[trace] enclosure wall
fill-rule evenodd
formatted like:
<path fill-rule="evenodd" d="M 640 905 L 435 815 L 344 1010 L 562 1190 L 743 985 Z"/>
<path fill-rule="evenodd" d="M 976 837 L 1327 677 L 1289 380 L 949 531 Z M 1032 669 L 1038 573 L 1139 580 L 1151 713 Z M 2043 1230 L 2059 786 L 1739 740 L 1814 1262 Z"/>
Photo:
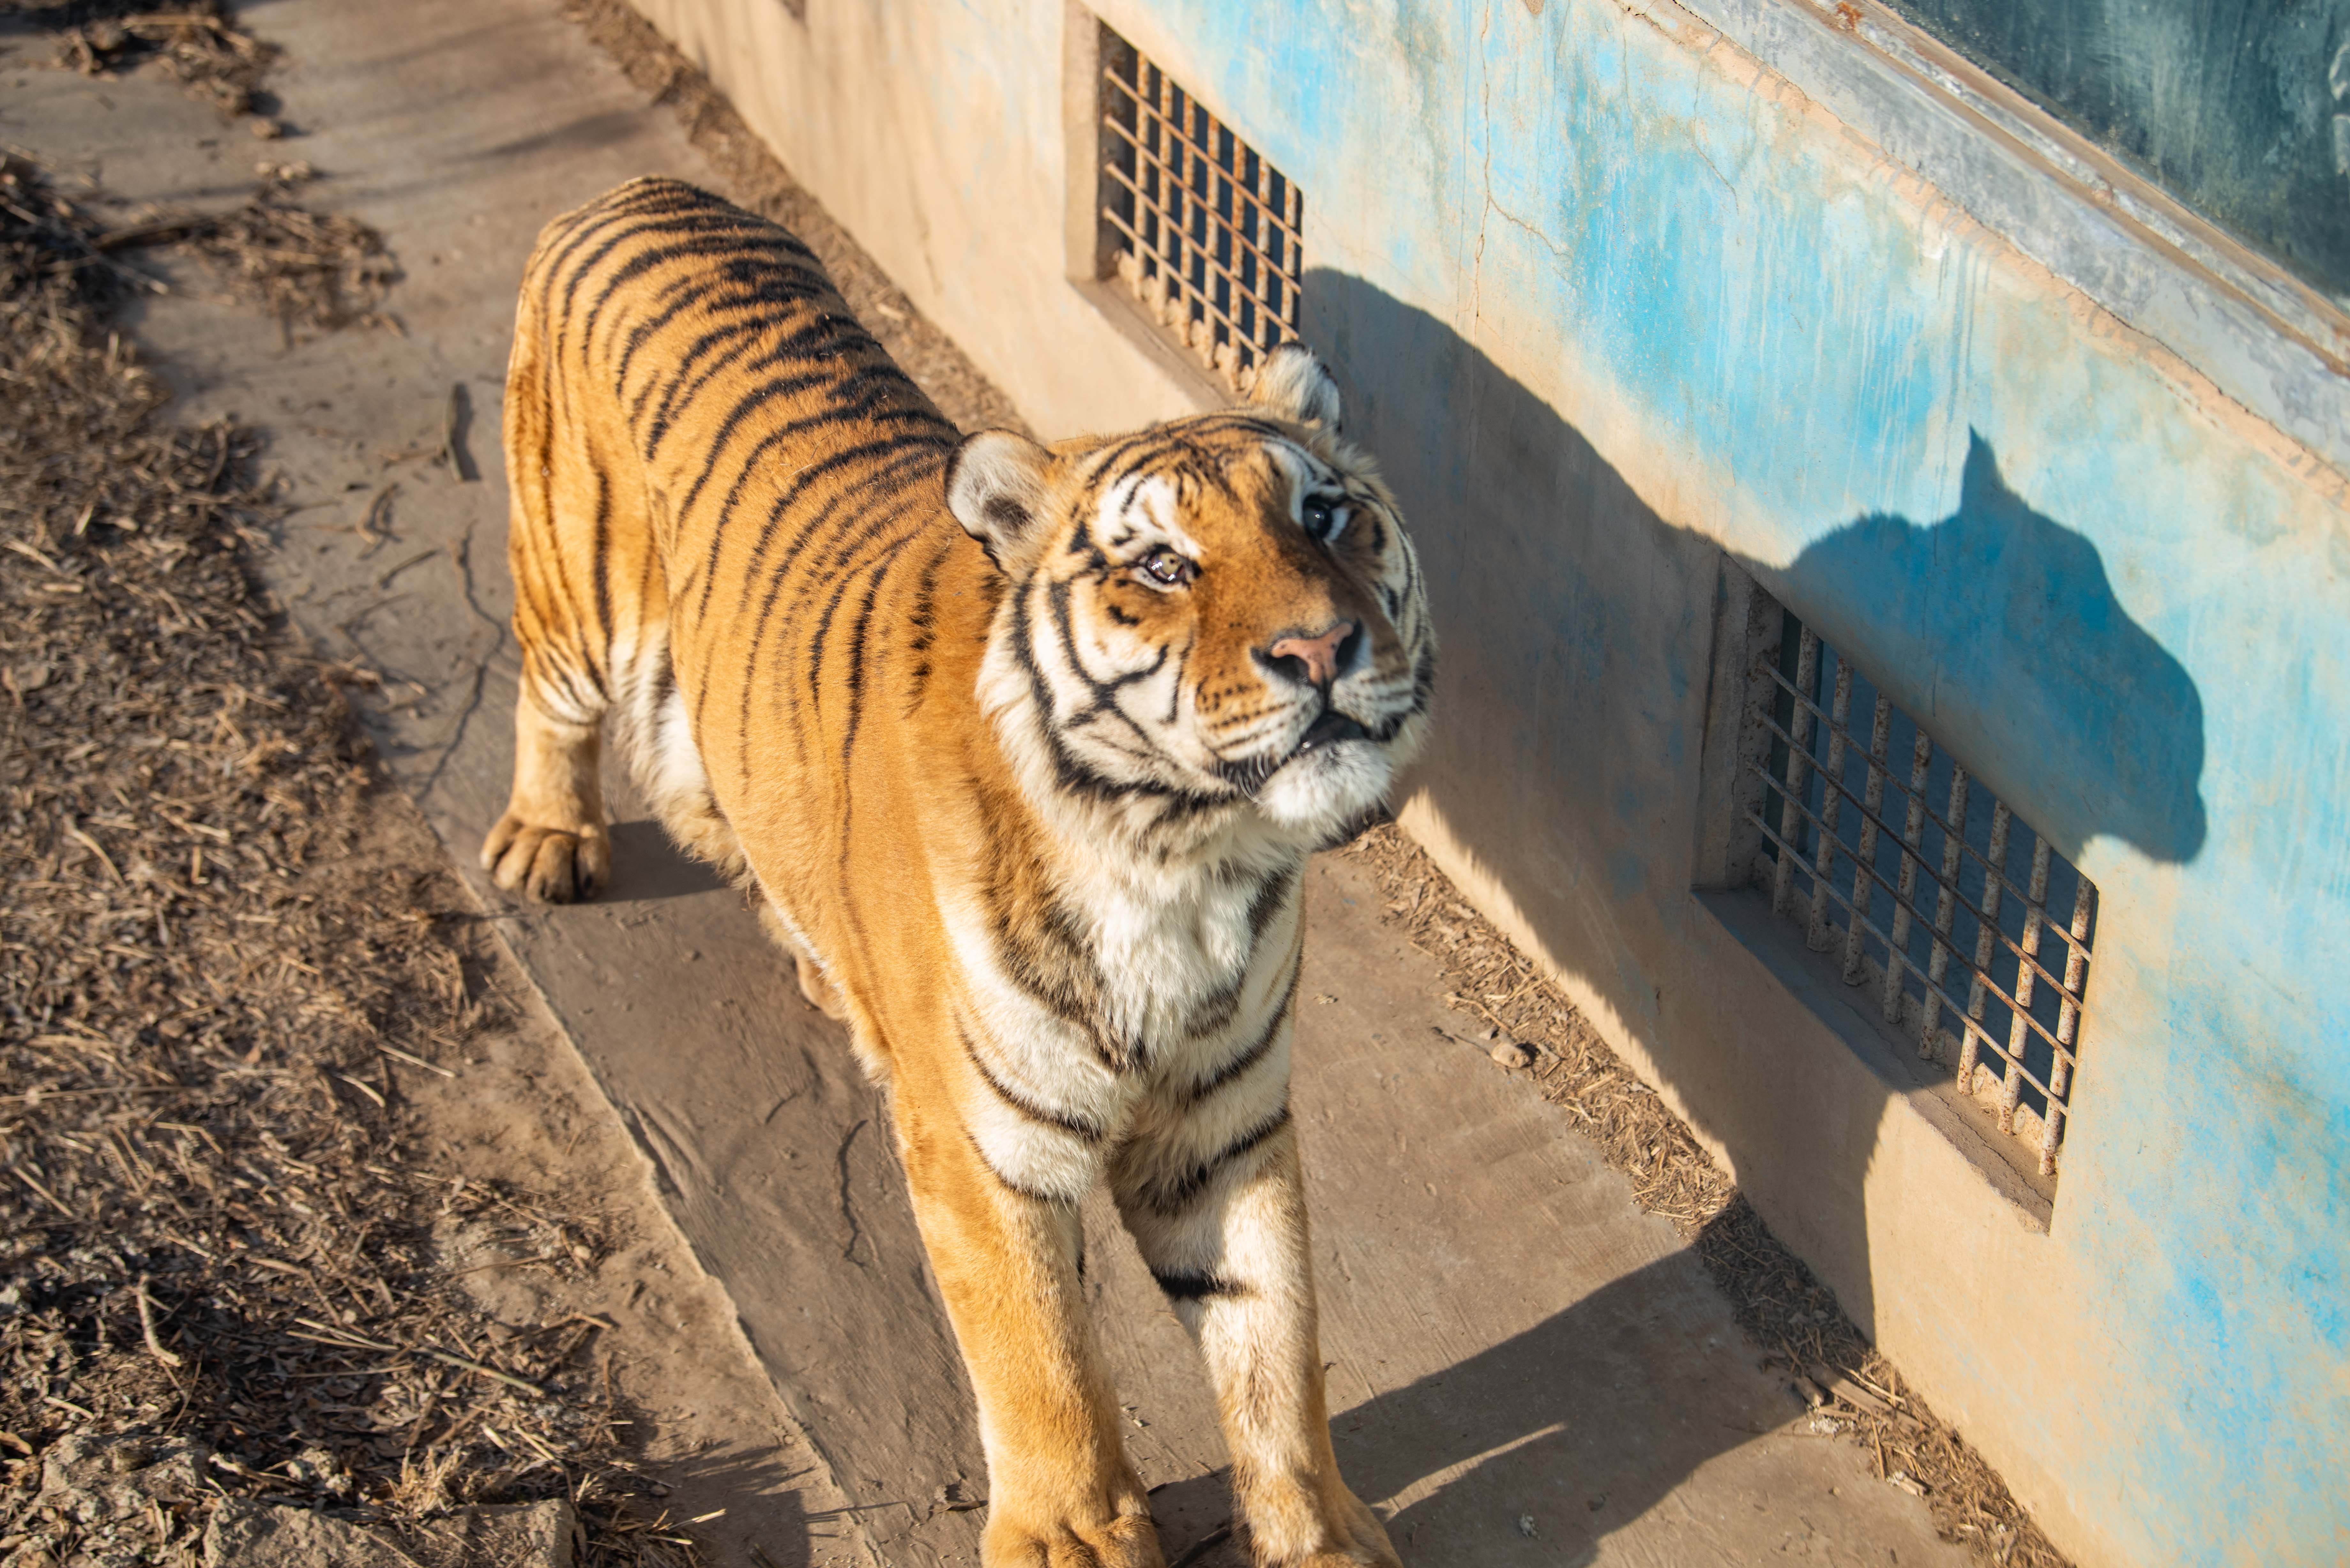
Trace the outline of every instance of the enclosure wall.
<path fill-rule="evenodd" d="M 1336 368 L 1354 433 L 1383 461 L 1421 541 L 1443 639 L 1439 739 L 1418 774 L 1405 823 L 1719 1153 L 1778 1232 L 2084 1564 L 2334 1564 L 2349 1559 L 2350 1174 L 2350 487 L 2338 461 L 2251 412 L 2194 363 L 2106 306 L 1690 10 L 1617 1 L 1103 0 L 1098 11 L 1304 188 L 1305 337 Z M 2103 898 L 2074 1115 L 2046 1223 L 1965 1139 L 1744 894 L 1716 890 L 1731 605 L 1751 577 L 1849 655 L 2098 884 Z M 639 0 L 804 182 L 1047 435 L 1123 425 L 1197 407 L 1207 392 L 1085 278 L 1086 134 L 1088 14 L 1056 0 L 808 0 L 804 21 L 778 0 Z M 1784 0 L 1785 22 L 1839 49 L 1834 19 Z"/>

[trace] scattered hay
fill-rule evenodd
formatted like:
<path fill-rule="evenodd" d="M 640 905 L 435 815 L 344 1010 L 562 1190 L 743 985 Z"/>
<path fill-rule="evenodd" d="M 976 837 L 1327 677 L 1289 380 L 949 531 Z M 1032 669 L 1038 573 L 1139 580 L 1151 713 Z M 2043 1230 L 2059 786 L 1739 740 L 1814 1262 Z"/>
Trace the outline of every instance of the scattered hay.
<path fill-rule="evenodd" d="M 485 938 L 452 876 L 385 853 L 380 784 L 337 689 L 359 678 L 307 656 L 255 585 L 249 560 L 274 504 L 255 477 L 256 438 L 232 423 L 186 431 L 151 421 L 160 394 L 103 315 L 123 281 L 91 220 L 19 159 L 0 169 L 0 1532 L 72 1561 L 79 1523 L 36 1502 L 41 1455 L 70 1436 L 198 1439 L 210 1450 L 207 1480 L 225 1493 L 323 1507 L 398 1532 L 429 1562 L 434 1512 L 462 1502 L 568 1497 L 588 1530 L 588 1564 L 686 1565 L 694 1549 L 664 1522 L 622 1445 L 597 1319 L 512 1328 L 487 1318 L 467 1292 L 449 1239 L 464 1236 L 501 1266 L 581 1273 L 613 1243 L 604 1220 L 540 1193 L 452 1178 L 401 1090 L 491 1022 Z M 204 1501 L 157 1507 L 160 1562 L 190 1562 Z"/>
<path fill-rule="evenodd" d="M 299 332 L 322 333 L 356 326 L 399 327 L 382 308 L 390 287 L 401 275 L 380 233 L 353 218 L 311 211 L 292 201 L 292 192 L 316 173 L 304 161 L 259 161 L 259 188 L 242 207 L 224 213 L 156 210 L 113 229 L 94 221 L 89 209 L 49 192 L 53 212 L 12 211 L 9 216 L 79 257 L 75 265 L 106 270 L 117 281 L 163 293 L 164 283 L 122 260 L 127 252 L 158 245 L 184 244 L 210 265 L 230 296 L 273 317 L 288 345 Z M 253 115 L 256 133 L 274 138 L 281 128 L 265 111 L 263 83 L 279 51 L 242 30 L 223 0 L 202 0 L 159 7 L 126 0 L 83 0 L 47 5 L 0 0 L 0 14 L 14 12 L 53 28 L 63 64 L 92 76 L 120 72 L 151 60 L 216 103 L 227 116 Z"/>
<path fill-rule="evenodd" d="M 361 326 L 398 328 L 381 306 L 400 273 L 379 232 L 348 216 L 316 213 L 286 201 L 280 182 L 272 180 L 243 207 L 229 213 L 188 223 L 182 231 L 196 251 L 213 265 L 234 295 L 276 319 L 289 344 L 299 327 L 318 333 Z"/>
<path fill-rule="evenodd" d="M 1743 1330 L 1814 1410 L 1815 1428 L 1841 1433 L 1871 1453 L 1878 1477 L 1925 1499 L 1943 1539 L 1970 1546 L 1978 1561 L 2008 1568 L 2069 1568 L 1986 1462 L 1904 1386 L 1893 1366 L 1871 1347 L 1829 1291 L 1780 1242 L 1687 1127 L 1613 1053 L 1579 1011 L 1499 931 L 1471 909 L 1426 853 L 1391 825 L 1367 834 L 1346 852 L 1371 870 L 1383 896 L 1382 917 L 1442 967 L 1452 1007 L 1474 1018 L 1482 1035 L 1534 1046 L 1531 1075 L 1547 1098 L 1569 1113 L 1611 1166 L 1626 1174 L 1642 1208 L 1670 1219 L 1701 1258 Z"/>
<path fill-rule="evenodd" d="M 86 0 L 47 5 L 0 0 L 0 10 L 13 10 L 53 29 L 61 65 L 90 76 L 117 74 L 152 60 L 200 95 L 211 99 L 226 118 L 263 114 L 263 83 L 279 51 L 240 29 L 222 0 L 181 0 L 180 4 L 149 5 L 136 0 Z M 262 119 L 255 123 L 264 136 L 276 134 L 276 121 Z"/>
<path fill-rule="evenodd" d="M 130 223 L 110 227 L 99 217 L 95 202 L 75 202 L 43 182 L 36 197 L 24 182 L 32 165 L 16 152 L 0 155 L 0 206 L 13 234 L 9 275 L 26 280 L 0 309 L 47 311 L 57 290 L 95 306 L 126 287 L 168 294 L 171 285 L 125 259 L 130 252 L 182 245 L 207 263 L 230 299 L 275 318 L 285 340 L 358 327 L 400 329 L 383 307 L 401 272 L 379 231 L 353 218 L 309 210 L 293 201 L 291 192 L 313 176 L 307 163 L 262 164 L 259 187 L 243 206 L 223 213 L 150 208 Z M 36 336 L 46 358 L 57 358 L 54 334 Z"/>
<path fill-rule="evenodd" d="M 132 532 L 176 522 L 183 532 L 212 502 L 199 498 L 216 460 L 224 475 L 229 457 L 217 444 L 201 460 L 192 455 L 198 433 L 150 430 L 145 421 L 163 394 L 112 333 L 100 331 L 101 314 L 130 276 L 97 249 L 100 224 L 89 213 L 59 196 L 25 159 L 0 156 L 0 521 L 23 543 L 53 549 L 65 538 L 85 535 L 95 521 L 122 519 Z"/>
<path fill-rule="evenodd" d="M 401 274 L 379 231 L 349 216 L 317 213 L 295 203 L 289 192 L 314 176 L 307 163 L 264 163 L 258 165 L 262 183 L 243 207 L 222 213 L 152 208 L 127 225 L 91 234 L 85 243 L 98 259 L 113 263 L 123 253 L 151 247 L 184 244 L 210 265 L 231 299 L 276 318 L 289 347 L 301 330 L 314 335 L 359 326 L 400 330 L 398 322 L 381 308 Z M 140 271 L 125 275 L 140 286 L 163 292 L 169 286 Z"/>

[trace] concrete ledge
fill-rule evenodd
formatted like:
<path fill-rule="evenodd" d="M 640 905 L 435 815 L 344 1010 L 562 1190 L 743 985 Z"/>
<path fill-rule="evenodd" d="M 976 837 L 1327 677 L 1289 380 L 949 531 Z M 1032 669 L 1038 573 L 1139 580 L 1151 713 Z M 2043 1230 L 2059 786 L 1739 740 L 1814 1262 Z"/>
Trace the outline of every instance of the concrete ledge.
<path fill-rule="evenodd" d="M 1875 5 L 1825 7 L 1802 0 L 1659 0 L 1639 9 L 1679 9 L 1697 17 L 1811 97 L 1981 222 L 2120 318 L 2168 348 L 2229 395 L 2345 472 L 2350 472 L 2350 324 L 2341 306 L 2178 203 L 2173 198 L 1925 34 Z"/>
<path fill-rule="evenodd" d="M 1768 899 L 1757 889 L 1694 892 L 1697 904 L 1754 957 L 1820 1022 L 1822 1034 L 1842 1044 L 1884 1085 L 1894 1104 L 1922 1120 L 1970 1158 L 1991 1189 L 2035 1229 L 2045 1232 L 2052 1219 L 2055 1183 L 2038 1173 L 2037 1165 L 2019 1140 L 1999 1132 L 1994 1119 L 1957 1089 L 1954 1073 L 1918 1057 L 1914 1042 L 1853 1001 L 1861 992 L 1838 982 L 1790 923 L 1773 914 Z"/>

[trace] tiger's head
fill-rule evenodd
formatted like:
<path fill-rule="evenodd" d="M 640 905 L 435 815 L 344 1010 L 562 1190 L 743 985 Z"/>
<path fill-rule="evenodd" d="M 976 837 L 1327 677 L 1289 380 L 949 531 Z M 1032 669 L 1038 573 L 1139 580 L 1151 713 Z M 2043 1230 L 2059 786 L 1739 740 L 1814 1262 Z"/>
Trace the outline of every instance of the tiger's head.
<path fill-rule="evenodd" d="M 1193 824 L 1201 831 L 1251 812 L 1278 837 L 1311 846 L 1338 841 L 1378 809 L 1424 739 L 1435 656 L 1422 576 L 1394 499 L 1367 455 L 1338 437 L 1339 395 L 1327 371 L 1307 349 L 1289 344 L 1268 356 L 1253 383 L 1253 408 L 1175 420 L 1132 434 L 1040 445 L 1008 431 L 980 431 L 958 447 L 945 477 L 949 508 L 1006 578 L 980 689 L 1031 785 L 1108 805 L 1139 828 Z"/>

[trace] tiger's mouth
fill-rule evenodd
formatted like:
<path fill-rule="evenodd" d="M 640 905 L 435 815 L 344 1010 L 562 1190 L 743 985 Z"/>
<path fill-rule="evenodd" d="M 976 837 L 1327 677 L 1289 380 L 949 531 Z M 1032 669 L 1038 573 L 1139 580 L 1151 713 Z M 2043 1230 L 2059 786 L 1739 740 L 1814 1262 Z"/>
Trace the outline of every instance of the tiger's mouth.
<path fill-rule="evenodd" d="M 1359 722 L 1335 708 L 1328 708 L 1306 731 L 1284 763 L 1318 750 L 1322 750 L 1346 741 L 1368 738 L 1368 732 Z"/>
<path fill-rule="evenodd" d="M 1220 764 L 1216 771 L 1226 782 L 1243 794 L 1254 798 L 1283 768 L 1309 756 L 1325 753 L 1347 741 L 1372 739 L 1370 732 L 1358 720 L 1333 707 L 1326 707 L 1287 753 L 1277 756 L 1263 755 Z"/>

